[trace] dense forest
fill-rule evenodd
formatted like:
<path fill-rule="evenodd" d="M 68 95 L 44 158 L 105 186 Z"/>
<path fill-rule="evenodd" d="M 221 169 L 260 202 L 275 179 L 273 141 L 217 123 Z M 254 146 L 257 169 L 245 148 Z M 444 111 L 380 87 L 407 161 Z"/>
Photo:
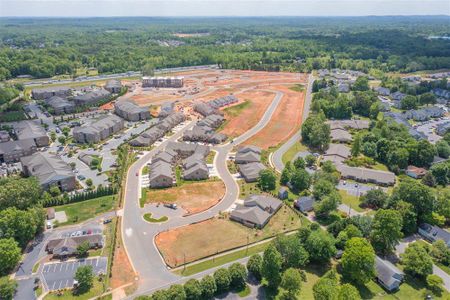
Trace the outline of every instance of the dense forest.
<path fill-rule="evenodd" d="M 77 70 L 87 68 L 97 68 L 100 73 L 113 73 L 142 69 L 145 65 L 156 68 L 211 64 L 218 64 L 225 68 L 265 70 L 306 71 L 322 68 L 349 68 L 373 73 L 393 71 L 408 72 L 427 69 L 450 68 L 450 40 L 429 38 L 431 36 L 450 36 L 450 17 L 372 17 L 330 18 L 305 17 L 291 18 L 90 18 L 84 19 L 6 18 L 0 19 L 0 80 L 27 74 L 40 78 L 64 74 L 75 75 Z M 196 35 L 181 36 L 176 33 L 201 33 Z"/>

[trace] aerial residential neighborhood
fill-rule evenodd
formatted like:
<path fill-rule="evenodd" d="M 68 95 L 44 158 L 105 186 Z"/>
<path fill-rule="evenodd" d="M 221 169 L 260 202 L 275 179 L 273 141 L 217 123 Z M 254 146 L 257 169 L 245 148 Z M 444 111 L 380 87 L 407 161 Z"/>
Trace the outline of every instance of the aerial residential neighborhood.
<path fill-rule="evenodd" d="M 324 7 L 320 0 L 310 5 L 317 12 L 310 17 L 288 16 L 281 9 L 300 11 L 297 1 L 281 1 L 277 6 L 264 0 L 254 8 L 255 17 L 227 16 L 244 4 L 224 0 L 202 3 L 201 9 L 224 12 L 226 17 L 118 17 L 135 8 L 133 15 L 146 15 L 150 2 L 155 12 L 160 9 L 158 2 L 139 1 L 140 8 L 124 1 L 73 1 L 66 7 L 59 1 L 44 0 L 26 4 L 18 11 L 13 1 L 0 5 L 0 300 L 106 299 L 169 300 L 236 299 L 304 299 L 325 300 L 394 299 L 450 299 L 450 23 L 441 3 L 398 8 L 383 0 L 383 14 L 368 4 L 349 5 L 346 1 L 335 1 Z M 179 2 L 180 16 L 200 7 L 196 0 Z M 50 17 L 40 15 L 51 3 Z"/>

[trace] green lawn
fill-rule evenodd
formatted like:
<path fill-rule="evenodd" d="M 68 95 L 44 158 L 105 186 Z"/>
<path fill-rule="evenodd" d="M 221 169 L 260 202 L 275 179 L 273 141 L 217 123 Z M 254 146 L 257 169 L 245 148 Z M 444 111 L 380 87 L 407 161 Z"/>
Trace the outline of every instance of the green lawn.
<path fill-rule="evenodd" d="M 301 92 L 305 90 L 305 86 L 301 84 L 297 84 L 289 88 L 290 90 L 298 92 Z"/>
<path fill-rule="evenodd" d="M 60 223 L 59 225 L 75 224 L 79 223 L 103 213 L 113 210 L 116 202 L 116 195 L 112 195 L 108 196 L 105 196 L 93 199 L 70 204 L 63 205 L 54 207 L 56 212 L 65 211 L 68 221 L 64 223 Z"/>
<path fill-rule="evenodd" d="M 347 192 L 343 190 L 339 190 L 339 194 L 341 195 L 342 199 L 342 203 L 343 203 L 350 206 L 353 209 L 358 212 L 363 212 L 364 210 L 359 206 L 360 202 L 358 197 L 353 195 L 348 194 Z"/>
<path fill-rule="evenodd" d="M 227 114 L 232 117 L 235 117 L 239 115 L 242 111 L 243 110 L 247 108 L 252 104 L 250 100 L 245 100 L 245 101 L 237 105 L 232 106 L 224 109 L 223 111 Z"/>
<path fill-rule="evenodd" d="M 269 242 L 265 242 L 254 246 L 250 246 L 247 251 L 247 249 L 237 251 L 215 258 L 210 259 L 202 262 L 190 265 L 185 268 L 181 268 L 173 272 L 179 275 L 188 276 L 210 269 L 219 266 L 226 264 L 251 255 L 263 252 L 269 244 Z"/>
<path fill-rule="evenodd" d="M 282 162 L 285 164 L 289 161 L 291 161 L 298 152 L 306 151 L 308 150 L 306 146 L 300 143 L 295 143 L 294 145 L 285 152 L 282 158 Z"/>

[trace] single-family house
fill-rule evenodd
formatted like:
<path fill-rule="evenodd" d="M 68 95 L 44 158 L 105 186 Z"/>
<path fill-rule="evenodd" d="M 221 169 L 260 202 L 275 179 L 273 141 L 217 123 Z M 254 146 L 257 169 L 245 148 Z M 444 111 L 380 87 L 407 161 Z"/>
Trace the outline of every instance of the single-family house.
<path fill-rule="evenodd" d="M 240 164 L 244 164 L 251 163 L 260 162 L 261 158 L 261 154 L 262 150 L 258 147 L 250 145 L 251 146 L 245 146 L 239 149 L 236 154 L 235 159 L 235 163 Z"/>
<path fill-rule="evenodd" d="M 424 177 L 427 172 L 424 168 L 422 168 L 410 165 L 411 166 L 408 166 L 405 173 L 409 176 L 416 179 L 420 179 L 420 178 Z"/>
<path fill-rule="evenodd" d="M 238 169 L 241 175 L 247 183 L 252 182 L 256 182 L 259 178 L 261 170 L 262 171 L 266 169 L 266 168 L 262 163 L 258 162 L 250 162 L 252 163 L 242 164 L 238 164 Z"/>
<path fill-rule="evenodd" d="M 375 257 L 375 262 L 376 276 L 377 280 L 387 291 L 391 292 L 397 290 L 402 282 L 404 278 L 404 273 L 388 261 L 383 259 L 378 256 Z"/>
<path fill-rule="evenodd" d="M 279 210 L 283 203 L 279 200 L 270 196 L 260 195 L 251 195 L 245 199 L 243 205 L 237 205 L 235 209 L 231 211 L 230 215 L 230 219 L 241 223 L 246 226 L 253 228 L 257 228 L 261 229 L 267 224 L 272 216 Z"/>
<path fill-rule="evenodd" d="M 419 234 L 421 235 L 427 240 L 433 243 L 434 242 L 438 240 L 440 240 L 444 241 L 448 248 L 449 246 L 450 248 L 450 233 L 447 231 L 437 226 L 431 225 L 427 223 L 423 223 L 419 225 L 418 230 Z"/>
<path fill-rule="evenodd" d="M 303 213 L 306 213 L 312 211 L 314 208 L 314 197 L 310 196 L 301 196 L 303 197 L 299 197 L 294 203 L 294 206 L 300 211 Z"/>

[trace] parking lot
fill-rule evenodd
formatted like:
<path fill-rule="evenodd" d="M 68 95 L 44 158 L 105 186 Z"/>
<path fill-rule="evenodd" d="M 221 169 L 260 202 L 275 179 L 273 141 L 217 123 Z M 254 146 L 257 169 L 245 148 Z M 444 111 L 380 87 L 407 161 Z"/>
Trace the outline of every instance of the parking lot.
<path fill-rule="evenodd" d="M 76 270 L 81 266 L 88 265 L 92 266 L 94 275 L 97 275 L 101 273 L 106 274 L 107 268 L 107 257 L 97 257 L 63 262 L 49 263 L 43 265 L 42 272 L 42 276 L 44 280 L 44 283 L 49 290 L 56 290 L 65 288 L 73 286 L 74 278 Z"/>

